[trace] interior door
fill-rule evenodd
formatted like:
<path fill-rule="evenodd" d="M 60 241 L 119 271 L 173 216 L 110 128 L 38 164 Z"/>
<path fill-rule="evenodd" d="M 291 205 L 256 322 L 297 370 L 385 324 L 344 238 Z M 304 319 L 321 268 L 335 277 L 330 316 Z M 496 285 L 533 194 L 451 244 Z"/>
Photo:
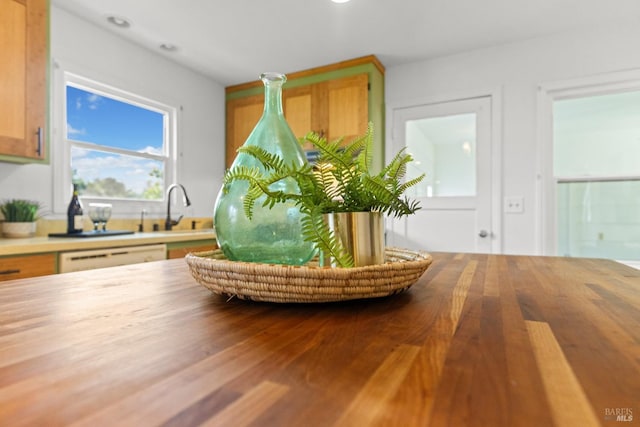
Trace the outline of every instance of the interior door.
<path fill-rule="evenodd" d="M 416 214 L 398 219 L 389 219 L 387 225 L 387 245 L 432 251 L 492 253 L 494 236 L 492 229 L 491 160 L 491 96 L 476 98 L 396 109 L 393 113 L 392 149 L 394 154 L 404 147 L 413 156 L 414 160 L 407 172 L 407 179 L 426 173 L 425 179 L 407 195 L 419 201 L 422 208 Z"/>

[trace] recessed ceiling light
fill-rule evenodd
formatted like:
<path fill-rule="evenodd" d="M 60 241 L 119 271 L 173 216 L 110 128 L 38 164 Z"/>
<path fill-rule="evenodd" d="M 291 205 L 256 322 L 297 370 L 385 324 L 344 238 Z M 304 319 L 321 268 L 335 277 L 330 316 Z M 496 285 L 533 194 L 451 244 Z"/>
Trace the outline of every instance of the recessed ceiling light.
<path fill-rule="evenodd" d="M 345 3 L 351 0 L 332 0 L 332 2 L 337 3 Z"/>
<path fill-rule="evenodd" d="M 122 28 L 126 28 L 130 27 L 130 23 L 127 19 L 120 17 L 112 15 L 107 17 L 107 21 L 112 24 L 118 27 Z"/>
<path fill-rule="evenodd" d="M 169 43 L 164 43 L 159 46 L 160 48 L 161 49 L 165 51 L 172 52 L 177 50 L 177 46 Z"/>

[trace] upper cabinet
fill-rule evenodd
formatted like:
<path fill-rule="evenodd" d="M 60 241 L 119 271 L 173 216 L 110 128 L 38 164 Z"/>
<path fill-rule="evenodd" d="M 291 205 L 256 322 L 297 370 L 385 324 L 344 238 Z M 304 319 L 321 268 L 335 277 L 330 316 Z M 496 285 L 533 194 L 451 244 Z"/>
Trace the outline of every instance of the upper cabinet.
<path fill-rule="evenodd" d="M 310 131 L 314 131 L 332 140 L 343 137 L 348 141 L 354 137 L 365 133 L 369 120 L 375 124 L 373 169 L 381 168 L 384 155 L 383 141 L 384 131 L 384 67 L 373 55 L 348 61 L 303 71 L 287 74 L 287 81 L 283 88 L 283 109 L 286 120 L 297 137 L 303 137 Z M 226 166 L 229 167 L 236 155 L 236 151 L 245 141 L 262 115 L 264 98 L 262 82 L 258 79 L 252 82 L 226 88 Z"/>
<path fill-rule="evenodd" d="M 368 113 L 368 76 L 366 72 L 356 75 L 333 79 L 322 82 L 285 90 L 283 94 L 283 108 L 285 116 L 296 137 L 303 137 L 311 130 L 331 140 L 344 137 L 347 141 L 362 134 L 366 131 L 369 118 Z"/>
<path fill-rule="evenodd" d="M 0 0 L 0 65 L 0 130 L 0 160 L 23 163 L 46 160 L 45 132 L 47 92 L 46 88 L 48 7 L 46 0 Z"/>

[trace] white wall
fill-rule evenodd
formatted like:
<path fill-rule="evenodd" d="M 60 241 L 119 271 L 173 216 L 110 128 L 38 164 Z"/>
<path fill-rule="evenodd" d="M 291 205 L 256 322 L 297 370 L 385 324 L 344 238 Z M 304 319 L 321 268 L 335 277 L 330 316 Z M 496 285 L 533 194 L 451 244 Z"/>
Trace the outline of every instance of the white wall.
<path fill-rule="evenodd" d="M 500 88 L 502 96 L 502 196 L 524 196 L 525 213 L 521 214 L 502 214 L 502 229 L 497 232 L 503 243 L 503 252 L 529 254 L 540 253 L 536 216 L 540 214 L 535 208 L 538 202 L 537 185 L 536 99 L 538 84 L 636 68 L 640 68 L 640 50 L 638 46 L 640 26 L 619 25 L 614 27 L 594 28 L 588 31 L 573 32 L 478 50 L 434 60 L 387 68 L 385 85 L 387 106 L 408 106 L 434 99 L 438 100 Z M 391 117 L 387 115 L 387 128 L 392 128 Z"/>
<path fill-rule="evenodd" d="M 178 150 L 180 154 L 178 165 L 178 181 L 186 187 L 193 205 L 186 213 L 190 216 L 212 216 L 214 201 L 224 173 L 224 126 L 225 108 L 224 87 L 211 79 L 178 65 L 160 55 L 144 49 L 52 5 L 51 9 L 50 54 L 54 60 L 90 70 L 96 70 L 115 84 L 119 82 L 133 84 L 146 94 L 150 93 L 159 94 L 183 108 L 179 128 Z M 46 212 L 53 207 L 53 169 L 55 165 L 54 150 L 52 149 L 52 165 L 19 165 L 0 163 L 0 199 L 17 197 L 37 200 L 44 203 Z M 63 218 L 59 215 L 48 215 L 47 218 Z"/>

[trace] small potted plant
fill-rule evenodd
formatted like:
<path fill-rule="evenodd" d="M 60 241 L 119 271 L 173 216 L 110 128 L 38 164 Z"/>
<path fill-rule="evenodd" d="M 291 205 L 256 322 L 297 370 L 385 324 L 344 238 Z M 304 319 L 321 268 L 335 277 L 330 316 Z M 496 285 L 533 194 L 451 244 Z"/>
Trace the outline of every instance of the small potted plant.
<path fill-rule="evenodd" d="M 38 212 L 41 206 L 39 202 L 21 199 L 4 200 L 0 205 L 0 211 L 4 218 L 2 225 L 2 233 L 4 237 L 29 237 L 34 235 L 36 230 L 36 222 L 39 217 Z"/>
<path fill-rule="evenodd" d="M 306 135 L 301 142 L 310 142 L 319 153 L 317 163 L 300 166 L 286 164 L 277 156 L 257 146 L 242 146 L 239 151 L 250 155 L 259 161 L 263 168 L 242 166 L 228 171 L 224 179 L 225 186 L 236 180 L 245 180 L 250 183 L 244 202 L 245 215 L 250 218 L 256 202 L 272 207 L 277 203 L 294 200 L 303 214 L 303 232 L 305 240 L 313 242 L 319 251 L 321 264 L 339 267 L 349 267 L 380 263 L 384 262 L 384 228 L 383 215 L 402 216 L 412 214 L 420 208 L 418 202 L 409 200 L 404 194 L 407 189 L 419 183 L 425 175 L 403 182 L 408 162 L 413 158 L 402 150 L 377 174 L 371 172 L 373 137 L 373 127 L 370 123 L 366 134 L 344 144 L 342 139 L 330 142 L 320 135 L 312 132 Z M 295 180 L 300 191 L 295 193 L 287 193 L 271 189 L 273 184 L 283 180 Z"/>

